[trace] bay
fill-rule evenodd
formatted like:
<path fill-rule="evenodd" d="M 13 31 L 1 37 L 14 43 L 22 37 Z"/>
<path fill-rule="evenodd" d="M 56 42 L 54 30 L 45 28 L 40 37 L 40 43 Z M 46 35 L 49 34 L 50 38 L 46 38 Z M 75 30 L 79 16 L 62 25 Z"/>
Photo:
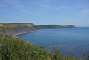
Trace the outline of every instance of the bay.
<path fill-rule="evenodd" d="M 87 54 L 89 51 L 89 28 L 85 27 L 81 27 L 83 28 L 68 28 L 54 29 L 42 29 L 35 31 L 31 33 L 24 34 L 17 36 L 20 38 L 22 38 L 33 43 L 33 44 L 41 46 L 46 48 L 50 50 L 59 49 L 63 54 L 70 55 L 70 54 L 73 55 L 78 55 L 78 56 Z"/>

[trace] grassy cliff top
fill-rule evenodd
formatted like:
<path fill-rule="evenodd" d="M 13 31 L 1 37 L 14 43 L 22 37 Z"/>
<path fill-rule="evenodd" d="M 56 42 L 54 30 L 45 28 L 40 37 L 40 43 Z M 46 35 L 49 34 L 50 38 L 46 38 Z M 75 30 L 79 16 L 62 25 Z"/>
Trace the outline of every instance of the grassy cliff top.
<path fill-rule="evenodd" d="M 49 51 L 45 50 L 45 49 L 38 46 L 36 46 L 31 43 L 18 38 L 13 37 L 5 35 L 0 35 L 0 60 L 78 60 L 73 56 L 64 56 L 58 51 L 54 51 L 53 53 L 49 53 Z"/>

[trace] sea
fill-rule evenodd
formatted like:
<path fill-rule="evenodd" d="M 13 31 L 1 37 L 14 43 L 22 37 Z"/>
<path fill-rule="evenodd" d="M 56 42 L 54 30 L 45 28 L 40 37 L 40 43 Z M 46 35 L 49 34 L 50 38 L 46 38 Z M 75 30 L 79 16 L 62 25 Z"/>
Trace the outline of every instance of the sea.
<path fill-rule="evenodd" d="M 43 47 L 49 50 L 56 50 L 57 49 L 61 51 L 61 53 L 62 53 L 66 55 L 78 55 L 76 56 L 87 55 L 89 52 L 89 27 L 78 27 L 74 28 L 67 28 L 53 29 L 40 29 L 33 32 L 19 35 L 18 37 L 30 42 L 35 45 Z"/>

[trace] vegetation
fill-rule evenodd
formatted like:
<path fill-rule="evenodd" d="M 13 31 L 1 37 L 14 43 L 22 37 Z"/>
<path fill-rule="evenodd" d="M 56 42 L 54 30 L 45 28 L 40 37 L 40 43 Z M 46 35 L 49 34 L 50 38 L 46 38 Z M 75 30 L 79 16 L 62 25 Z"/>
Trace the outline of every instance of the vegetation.
<path fill-rule="evenodd" d="M 3 33 L 7 34 L 8 35 L 15 35 L 21 33 L 30 32 L 36 29 L 34 28 L 32 23 L 1 23 L 0 26 L 0 34 Z"/>
<path fill-rule="evenodd" d="M 13 37 L 6 35 L 2 34 L 4 35 L 0 35 L 0 60 L 72 60 L 72 58 L 68 58 L 70 57 L 66 58 L 68 59 L 64 58 L 64 56 L 58 51 L 53 52 L 55 53 L 51 53 L 46 50 L 43 48 L 36 46 L 33 45 L 29 42 L 27 42 L 18 38 Z M 73 57 L 73 60 L 77 60 L 75 59 Z"/>
<path fill-rule="evenodd" d="M 7 30 L 18 31 L 20 30 L 21 31 L 25 30 L 24 31 L 28 30 L 41 29 L 52 29 L 65 28 L 72 28 L 76 26 L 72 25 L 35 25 L 31 23 L 1 23 L 0 26 L 0 30 L 3 30 L 1 29 L 9 31 Z"/>
<path fill-rule="evenodd" d="M 13 30 L 16 29 L 14 30 L 21 29 L 19 30 L 24 29 L 30 28 L 29 29 L 31 30 L 33 28 L 34 24 L 30 23 L 1 23 L 0 26 L 0 30 L 3 29 Z"/>
<path fill-rule="evenodd" d="M 38 46 L 36 46 L 31 43 L 15 37 L 16 36 L 12 36 L 14 34 L 12 33 L 17 33 L 27 31 L 32 30 L 36 28 L 37 29 L 38 29 L 42 28 L 40 29 L 45 28 L 61 28 L 64 26 L 56 25 L 40 25 L 26 24 L 20 23 L 22 24 L 17 24 L 13 23 L 15 24 L 0 24 L 0 60 L 78 60 L 76 57 L 72 56 L 65 56 L 62 54 L 61 54 L 59 50 L 55 50 L 54 52 L 49 52 L 51 51 L 45 50 L 45 49 Z M 11 33 L 12 35 L 10 35 Z"/>
<path fill-rule="evenodd" d="M 46 60 L 50 59 L 49 56 L 50 56 L 49 53 L 46 52 L 46 51 L 39 47 L 35 46 L 30 43 L 24 41 L 17 38 L 14 38 L 6 35 L 6 36 L 1 35 L 0 38 L 0 60 Z"/>
<path fill-rule="evenodd" d="M 52 29 L 65 28 L 72 28 L 76 26 L 70 25 L 35 25 L 34 27 L 38 29 Z"/>

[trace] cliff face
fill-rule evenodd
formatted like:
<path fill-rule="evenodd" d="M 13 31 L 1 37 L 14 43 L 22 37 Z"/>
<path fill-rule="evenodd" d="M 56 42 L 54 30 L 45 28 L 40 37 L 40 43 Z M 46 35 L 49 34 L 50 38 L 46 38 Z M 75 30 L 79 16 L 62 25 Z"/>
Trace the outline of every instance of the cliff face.
<path fill-rule="evenodd" d="M 29 23 L 0 23 L 0 29 L 5 28 L 13 29 L 14 28 L 33 28 L 33 25 L 35 24 Z"/>
<path fill-rule="evenodd" d="M 31 23 L 1 23 L 0 26 L 0 30 L 1 32 L 0 33 L 8 34 L 9 35 L 10 34 L 11 35 L 20 33 L 19 34 L 21 33 L 33 31 L 35 28 L 33 26 L 35 25 Z"/>

